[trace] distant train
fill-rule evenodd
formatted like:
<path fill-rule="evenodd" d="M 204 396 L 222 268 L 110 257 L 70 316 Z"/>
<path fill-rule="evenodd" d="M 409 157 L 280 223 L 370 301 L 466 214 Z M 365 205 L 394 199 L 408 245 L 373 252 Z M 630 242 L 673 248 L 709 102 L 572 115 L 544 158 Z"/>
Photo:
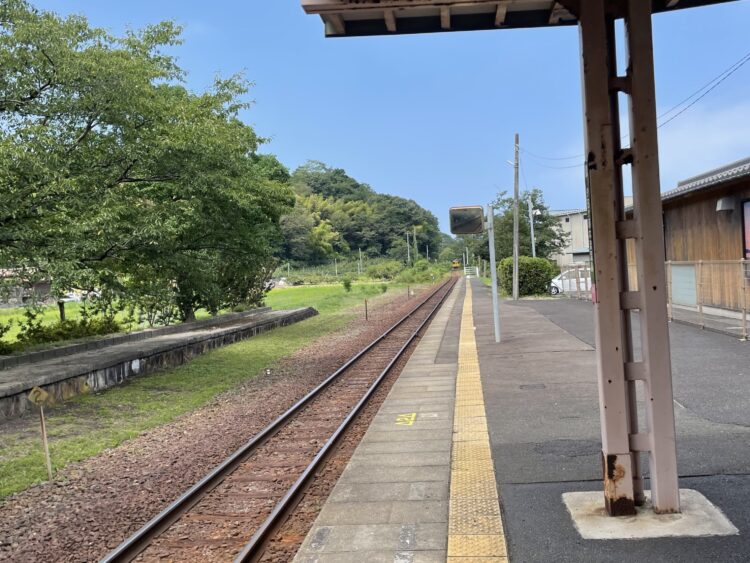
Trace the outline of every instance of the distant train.
<path fill-rule="evenodd" d="M 459 270 L 461 265 L 459 260 L 455 259 L 452 262 L 452 270 Z"/>

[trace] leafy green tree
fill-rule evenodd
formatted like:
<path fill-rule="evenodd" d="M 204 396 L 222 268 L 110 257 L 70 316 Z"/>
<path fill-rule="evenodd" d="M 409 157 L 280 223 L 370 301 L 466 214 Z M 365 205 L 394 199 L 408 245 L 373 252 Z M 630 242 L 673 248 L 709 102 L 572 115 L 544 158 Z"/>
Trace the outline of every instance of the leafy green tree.
<path fill-rule="evenodd" d="M 556 218 L 550 215 L 548 206 L 544 202 L 542 190 L 533 189 L 521 193 L 519 203 L 519 255 L 524 256 L 532 256 L 528 204 L 529 195 L 531 197 L 533 208 L 539 213 L 534 215 L 534 225 L 537 257 L 548 258 L 563 249 L 567 243 L 567 236 L 563 231 Z M 495 236 L 496 258 L 498 262 L 513 254 L 513 197 L 504 192 L 500 192 L 494 203 L 495 211 Z M 485 259 L 489 259 L 486 233 L 462 238 L 472 253 Z"/>
<path fill-rule="evenodd" d="M 284 257 L 295 261 L 320 262 L 330 258 L 332 254 L 357 258 L 360 248 L 365 255 L 373 257 L 384 255 L 406 261 L 405 235 L 408 231 L 412 236 L 416 228 L 418 253 L 424 257 L 428 246 L 433 257 L 438 255 L 443 238 L 439 230 L 437 219 L 414 201 L 394 196 L 376 193 L 371 187 L 352 178 L 342 169 L 332 168 L 320 162 L 310 162 L 296 169 L 291 178 L 291 183 L 298 196 L 298 202 L 294 214 L 283 218 L 282 223 L 285 238 Z M 323 254 L 315 249 L 321 238 L 327 238 L 331 246 L 323 245 Z M 305 236 L 304 229 L 319 231 L 312 240 Z M 305 213 L 298 208 L 304 206 L 309 217 L 305 218 Z M 328 227 L 320 227 L 323 222 L 327 223 Z"/>
<path fill-rule="evenodd" d="M 21 0 L 7 0 L 0 9 L 0 195 L 4 203 L 0 215 L 0 264 L 50 278 L 56 293 L 72 288 L 96 289 L 123 301 L 154 284 L 171 291 L 172 303 L 184 320 L 192 319 L 196 308 L 205 307 L 211 311 L 243 301 L 259 301 L 274 264 L 274 254 L 280 242 L 279 220 L 294 204 L 288 173 L 273 156 L 257 154 L 262 140 L 238 117 L 248 85 L 239 77 L 217 80 L 210 91 L 195 95 L 179 83 L 183 73 L 163 49 L 179 42 L 179 28 L 168 21 L 119 38 L 89 26 L 82 17 L 61 18 L 49 12 L 38 12 Z"/>

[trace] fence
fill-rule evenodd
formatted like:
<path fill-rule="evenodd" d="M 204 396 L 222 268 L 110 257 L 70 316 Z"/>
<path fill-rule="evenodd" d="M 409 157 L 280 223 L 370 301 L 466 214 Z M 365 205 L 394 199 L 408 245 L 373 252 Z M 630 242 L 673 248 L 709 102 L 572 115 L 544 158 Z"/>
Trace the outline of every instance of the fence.
<path fill-rule="evenodd" d="M 744 340 L 748 339 L 748 308 L 750 304 L 750 260 L 728 260 L 724 261 L 666 261 L 668 319 L 697 325 L 709 329 L 737 336 Z M 562 268 L 559 286 L 561 294 L 568 297 L 590 300 L 591 275 L 589 264 L 574 264 Z M 630 290 L 638 290 L 636 266 L 631 264 L 628 268 L 628 282 Z"/>

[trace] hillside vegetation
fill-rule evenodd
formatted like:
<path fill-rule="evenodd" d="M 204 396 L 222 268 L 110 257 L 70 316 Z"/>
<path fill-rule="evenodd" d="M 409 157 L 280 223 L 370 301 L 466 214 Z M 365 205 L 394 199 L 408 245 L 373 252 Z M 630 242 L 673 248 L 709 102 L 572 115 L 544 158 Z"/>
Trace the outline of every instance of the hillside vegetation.
<path fill-rule="evenodd" d="M 2 336 L 13 334 L 30 345 L 121 330 L 124 325 L 163 324 L 194 319 L 198 310 L 214 314 L 222 310 L 251 307 L 263 303 L 272 275 L 279 265 L 310 266 L 362 258 L 375 261 L 389 259 L 412 265 L 429 251 L 436 257 L 442 240 L 435 217 L 413 201 L 377 192 L 338 169 L 313 161 L 291 173 L 276 157 L 260 152 L 265 140 L 244 120 L 250 83 L 241 76 L 218 77 L 208 90 L 197 92 L 185 87 L 186 73 L 172 54 L 183 40 L 181 28 L 169 20 L 118 36 L 90 25 L 86 18 L 38 10 L 24 0 L 0 2 L 0 297 L 27 301 L 23 315 L 0 323 L 0 354 L 4 352 Z M 60 325 L 47 326 L 40 301 L 59 303 Z M 78 317 L 65 319 L 65 301 L 82 299 Z M 407 232 L 412 240 L 407 261 Z"/>

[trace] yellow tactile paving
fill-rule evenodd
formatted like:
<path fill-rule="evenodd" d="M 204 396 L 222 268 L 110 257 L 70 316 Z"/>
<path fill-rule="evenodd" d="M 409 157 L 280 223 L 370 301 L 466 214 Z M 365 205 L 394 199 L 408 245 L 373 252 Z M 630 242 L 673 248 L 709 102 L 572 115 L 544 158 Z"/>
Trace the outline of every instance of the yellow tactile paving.
<path fill-rule="evenodd" d="M 454 557 L 447 557 L 447 563 L 506 563 L 509 561 L 507 557 L 459 557 L 454 556 Z"/>
<path fill-rule="evenodd" d="M 449 534 L 448 545 L 448 557 L 502 557 L 507 555 L 504 537 L 500 534 Z"/>
<path fill-rule="evenodd" d="M 492 472 L 493 470 L 492 459 L 472 459 L 465 461 L 452 460 L 452 466 L 455 470 L 462 471 L 476 471 L 474 470 Z"/>
<path fill-rule="evenodd" d="M 482 417 L 478 417 L 476 418 L 471 418 L 460 421 L 457 421 L 454 425 L 455 431 L 483 432 L 487 432 L 488 431 L 486 419 Z"/>
<path fill-rule="evenodd" d="M 453 444 L 452 453 L 452 460 L 456 462 L 461 462 L 473 459 L 487 459 L 491 460 L 491 451 L 488 445 L 480 442 L 463 442 Z"/>
<path fill-rule="evenodd" d="M 454 428 L 452 448 L 448 548 L 448 562 L 459 563 L 485 563 L 508 562 L 498 495 L 490 447 L 473 322 L 471 287 L 467 283 L 460 333 L 458 371 L 454 412 Z"/>
<path fill-rule="evenodd" d="M 459 430 L 454 429 L 453 442 L 462 441 L 478 441 L 487 436 L 487 432 L 475 432 Z"/>

